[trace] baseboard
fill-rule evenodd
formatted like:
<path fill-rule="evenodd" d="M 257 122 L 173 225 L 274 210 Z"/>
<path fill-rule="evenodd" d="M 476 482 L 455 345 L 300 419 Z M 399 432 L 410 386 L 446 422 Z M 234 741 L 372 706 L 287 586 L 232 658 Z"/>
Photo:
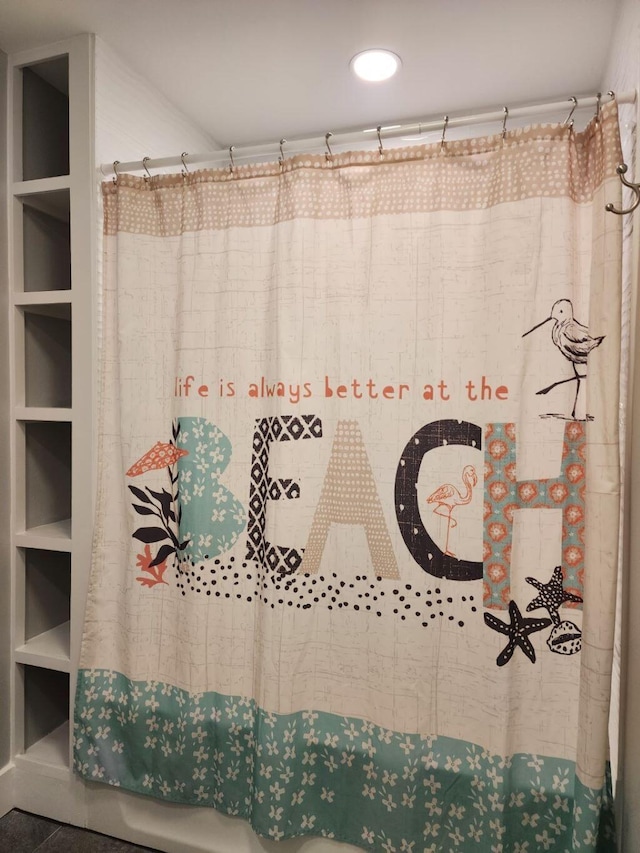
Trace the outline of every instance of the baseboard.
<path fill-rule="evenodd" d="M 8 812 L 14 807 L 14 781 L 13 776 L 15 769 L 14 764 L 8 764 L 0 769 L 0 818 Z"/>

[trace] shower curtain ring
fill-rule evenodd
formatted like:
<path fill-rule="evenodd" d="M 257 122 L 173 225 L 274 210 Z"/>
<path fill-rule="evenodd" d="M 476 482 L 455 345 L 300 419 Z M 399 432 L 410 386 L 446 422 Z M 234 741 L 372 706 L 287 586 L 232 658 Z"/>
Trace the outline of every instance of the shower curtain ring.
<path fill-rule="evenodd" d="M 381 129 L 382 129 L 381 125 L 378 125 L 376 129 L 377 133 L 378 141 L 379 145 L 378 148 L 380 156 L 382 156 L 384 151 L 381 136 Z"/>
<path fill-rule="evenodd" d="M 333 136 L 333 132 L 327 132 L 325 135 L 325 143 L 327 150 L 325 157 L 326 161 L 331 162 L 333 155 L 329 143 L 329 139 Z"/>
<path fill-rule="evenodd" d="M 598 124 L 600 121 L 601 101 L 602 95 L 601 91 L 596 94 L 596 110 L 594 118 Z"/>
<path fill-rule="evenodd" d="M 185 161 L 185 159 L 188 155 L 188 153 L 186 152 L 182 152 L 181 157 L 181 161 L 183 166 L 182 175 L 185 176 L 190 173 L 189 172 L 189 171 Z"/>
<path fill-rule="evenodd" d="M 562 126 L 568 126 L 572 128 L 573 126 L 573 122 L 572 117 L 575 110 L 577 106 L 578 102 L 575 96 L 571 96 L 568 100 L 572 103 L 571 109 Z"/>
<path fill-rule="evenodd" d="M 282 138 L 279 144 L 280 152 L 280 156 L 279 161 L 280 169 L 282 170 L 284 166 L 285 160 L 283 149 L 283 145 L 288 141 L 284 138 Z"/>
<path fill-rule="evenodd" d="M 115 176 L 113 179 L 113 184 L 117 184 L 119 178 L 118 167 L 121 161 L 117 160 L 116 159 L 113 163 L 113 169 Z"/>
<path fill-rule="evenodd" d="M 504 143 L 507 131 L 506 129 L 506 125 L 509 114 L 509 110 L 507 106 L 504 106 L 503 109 L 504 116 L 503 118 L 501 138 L 502 136 L 502 143 Z"/>
<path fill-rule="evenodd" d="M 234 149 L 235 151 L 235 146 L 231 145 L 229 148 L 230 165 L 229 166 L 230 173 L 233 174 L 235 169 L 235 164 L 233 154 Z"/>
<path fill-rule="evenodd" d="M 449 121 L 449 116 L 445 114 L 440 147 L 440 151 L 444 150 L 445 142 L 445 136 L 447 128 Z"/>
<path fill-rule="evenodd" d="M 152 177 L 148 169 L 146 163 L 151 159 L 149 156 L 145 156 L 142 161 L 142 165 L 146 173 L 146 176 L 143 176 L 145 181 L 148 182 L 151 178 Z"/>

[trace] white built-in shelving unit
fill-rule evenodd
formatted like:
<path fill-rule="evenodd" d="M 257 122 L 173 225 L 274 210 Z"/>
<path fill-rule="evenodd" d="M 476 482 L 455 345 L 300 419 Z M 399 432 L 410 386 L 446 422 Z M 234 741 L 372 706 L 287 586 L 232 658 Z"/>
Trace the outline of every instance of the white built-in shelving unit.
<path fill-rule="evenodd" d="M 66 42 L 9 58 L 9 111 L 11 131 L 8 148 L 10 335 L 12 355 L 11 399 L 12 517 L 13 672 L 14 700 L 12 736 L 15 765 L 15 805 L 72 821 L 71 797 L 60 812 L 64 797 L 52 797 L 51 778 L 72 785 L 69 727 L 90 550 L 91 524 L 92 371 L 94 364 L 93 308 L 96 209 L 93 160 L 93 38 L 82 35 Z"/>

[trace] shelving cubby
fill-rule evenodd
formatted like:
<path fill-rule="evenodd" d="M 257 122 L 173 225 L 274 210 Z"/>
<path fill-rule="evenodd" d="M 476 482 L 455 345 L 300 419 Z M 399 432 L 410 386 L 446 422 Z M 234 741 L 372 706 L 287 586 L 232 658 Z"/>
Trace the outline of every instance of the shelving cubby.
<path fill-rule="evenodd" d="M 24 700 L 24 712 L 19 731 L 21 743 L 20 758 L 24 760 L 52 765 L 59 768 L 69 766 L 68 743 L 70 686 L 68 673 L 61 672 L 37 666 L 18 665 L 18 676 L 22 684 L 22 693 Z"/>
<path fill-rule="evenodd" d="M 21 159 L 20 180 L 29 181 L 69 174 L 70 161 L 69 150 L 69 56 L 64 54 L 24 66 L 18 70 L 15 83 L 21 93 L 21 143 L 20 147 Z"/>
<path fill-rule="evenodd" d="M 18 284 L 22 281 L 21 290 L 27 293 L 35 292 L 66 291 L 71 290 L 70 237 L 70 194 L 68 178 L 37 182 L 43 184 L 67 185 L 35 191 L 29 185 L 21 184 L 14 186 L 15 224 L 15 239 L 17 244 L 22 246 L 21 260 L 22 274 L 17 276 Z"/>
<path fill-rule="evenodd" d="M 71 557 L 70 553 L 31 548 L 21 548 L 18 553 L 16 583 L 20 588 L 19 600 L 23 602 L 16 615 L 16 662 L 23 664 L 35 664 L 45 668 L 68 672 L 70 656 L 70 617 Z"/>

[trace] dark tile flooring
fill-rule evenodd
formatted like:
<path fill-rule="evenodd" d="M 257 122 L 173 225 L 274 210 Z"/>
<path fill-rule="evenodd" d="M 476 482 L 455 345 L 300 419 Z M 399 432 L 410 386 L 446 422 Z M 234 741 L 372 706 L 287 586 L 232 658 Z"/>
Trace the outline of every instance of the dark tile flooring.
<path fill-rule="evenodd" d="M 58 823 L 54 821 L 17 810 L 13 810 L 0 819 L 0 853 L 66 853 L 158 853 L 148 848 L 135 845 L 103 835 Z"/>

